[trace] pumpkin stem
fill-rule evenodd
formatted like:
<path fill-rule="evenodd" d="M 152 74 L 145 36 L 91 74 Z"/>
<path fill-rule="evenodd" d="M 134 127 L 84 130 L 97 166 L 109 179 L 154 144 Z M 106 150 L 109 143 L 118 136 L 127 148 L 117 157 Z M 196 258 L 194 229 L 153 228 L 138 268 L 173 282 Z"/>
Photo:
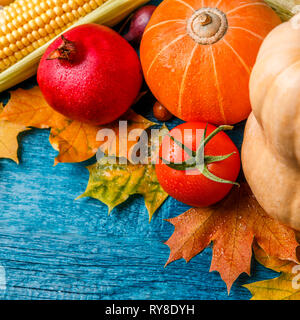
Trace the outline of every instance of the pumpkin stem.
<path fill-rule="evenodd" d="M 196 152 L 187 147 L 182 143 L 170 135 L 169 136 L 171 140 L 186 152 L 190 157 L 189 159 L 181 163 L 169 162 L 161 157 L 162 162 L 172 169 L 180 171 L 184 171 L 193 169 L 197 169 L 207 178 L 213 181 L 221 183 L 240 185 L 238 183 L 220 178 L 213 175 L 208 169 L 208 165 L 212 163 L 219 162 L 227 159 L 236 153 L 235 152 L 225 155 L 218 156 L 214 156 L 204 155 L 204 148 L 211 139 L 216 136 L 219 132 L 227 130 L 232 130 L 233 126 L 226 125 L 222 125 L 217 128 L 210 134 L 206 138 L 207 125 L 205 129 L 200 143 Z"/>
<path fill-rule="evenodd" d="M 68 40 L 62 35 L 61 34 L 61 38 L 63 42 L 58 48 L 51 52 L 49 56 L 48 55 L 47 60 L 56 60 L 54 59 L 66 60 L 71 61 L 73 56 L 76 51 L 75 43 L 72 41 Z"/>
<path fill-rule="evenodd" d="M 225 13 L 216 8 L 205 8 L 207 7 L 196 10 L 188 20 L 187 25 L 187 32 L 190 37 L 196 42 L 203 45 L 210 45 L 219 41 L 224 36 L 227 31 L 228 27 L 228 23 L 227 18 Z"/>
<path fill-rule="evenodd" d="M 202 13 L 198 18 L 201 25 L 204 26 L 209 24 L 213 21 L 212 20 L 211 16 L 206 13 Z"/>

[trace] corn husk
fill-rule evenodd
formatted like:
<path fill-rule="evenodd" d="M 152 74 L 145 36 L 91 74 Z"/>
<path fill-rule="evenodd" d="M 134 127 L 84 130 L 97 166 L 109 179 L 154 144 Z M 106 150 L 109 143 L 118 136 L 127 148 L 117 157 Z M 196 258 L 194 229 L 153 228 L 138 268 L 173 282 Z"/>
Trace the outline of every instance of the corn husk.
<path fill-rule="evenodd" d="M 300 0 L 265 0 L 265 2 L 273 8 L 283 21 L 288 21 L 291 17 L 300 12 Z"/>

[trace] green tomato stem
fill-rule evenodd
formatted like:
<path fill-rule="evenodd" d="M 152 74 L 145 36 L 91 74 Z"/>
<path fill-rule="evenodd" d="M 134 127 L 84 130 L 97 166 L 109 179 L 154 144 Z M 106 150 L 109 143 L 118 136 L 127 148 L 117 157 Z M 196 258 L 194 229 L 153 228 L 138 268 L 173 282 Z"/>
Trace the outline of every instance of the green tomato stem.
<path fill-rule="evenodd" d="M 217 128 L 206 138 L 207 128 L 206 124 L 200 144 L 196 152 L 187 147 L 182 143 L 169 134 L 169 137 L 191 157 L 187 160 L 181 163 L 169 162 L 161 157 L 160 159 L 169 167 L 175 170 L 184 171 L 193 169 L 197 168 L 205 177 L 211 180 L 216 182 L 230 184 L 239 185 L 238 183 L 220 178 L 212 174 L 208 169 L 207 165 L 217 162 L 223 161 L 227 159 L 237 152 L 233 152 L 226 155 L 214 156 L 204 155 L 204 149 L 208 142 L 216 136 L 219 132 L 227 130 L 232 130 L 233 126 L 226 125 L 222 125 Z"/>

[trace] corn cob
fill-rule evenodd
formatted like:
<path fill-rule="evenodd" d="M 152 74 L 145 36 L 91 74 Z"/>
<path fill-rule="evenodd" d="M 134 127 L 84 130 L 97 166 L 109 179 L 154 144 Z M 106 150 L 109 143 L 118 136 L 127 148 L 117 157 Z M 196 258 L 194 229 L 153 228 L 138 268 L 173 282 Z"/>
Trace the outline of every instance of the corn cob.
<path fill-rule="evenodd" d="M 78 25 L 88 23 L 97 23 L 112 26 L 119 22 L 135 9 L 150 0 L 15 0 L 14 2 L 0 10 L 0 92 L 1 92 L 22 81 L 34 75 L 36 72 L 39 60 L 49 45 L 64 32 Z"/>
<path fill-rule="evenodd" d="M 5 7 L 0 13 L 0 72 L 3 71 L 56 36 L 70 26 L 82 16 L 84 16 L 104 3 L 102 0 L 95 0 L 88 1 L 82 0 L 60 1 L 46 1 L 34 0 L 30 1 L 22 0 L 17 0 L 9 6 Z"/>

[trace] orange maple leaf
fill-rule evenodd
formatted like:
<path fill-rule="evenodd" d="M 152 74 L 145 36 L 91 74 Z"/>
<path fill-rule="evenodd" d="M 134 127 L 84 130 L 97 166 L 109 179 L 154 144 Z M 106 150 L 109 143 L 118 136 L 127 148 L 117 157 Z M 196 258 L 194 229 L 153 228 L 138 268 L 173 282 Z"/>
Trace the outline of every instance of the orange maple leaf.
<path fill-rule="evenodd" d="M 179 216 L 167 220 L 175 226 L 175 230 L 173 234 L 165 244 L 169 246 L 170 250 L 170 256 L 166 265 L 183 257 L 187 262 L 192 258 L 213 242 L 213 256 L 210 271 L 218 271 L 226 284 L 229 294 L 232 285 L 241 273 L 245 272 L 250 276 L 250 270 L 252 251 L 252 246 L 254 238 L 260 247 L 269 255 L 278 258 L 282 260 L 297 261 L 296 252 L 298 244 L 295 238 L 295 234 L 293 230 L 281 224 L 267 215 L 257 202 L 250 189 L 246 183 L 242 183 L 240 187 L 235 187 L 227 198 L 217 205 L 207 208 L 195 208 L 191 209 Z"/>
<path fill-rule="evenodd" d="M 97 134 L 100 129 L 104 128 L 113 130 L 118 138 L 119 134 L 118 127 L 119 120 L 104 126 L 97 126 L 70 120 L 53 110 L 44 99 L 39 87 L 35 87 L 29 90 L 19 89 L 11 93 L 11 98 L 6 106 L 0 116 L 0 120 L 5 120 L 28 127 L 45 128 L 51 128 L 50 136 L 49 140 L 54 149 L 58 151 L 59 153 L 55 160 L 55 164 L 62 162 L 79 162 L 87 160 L 96 154 L 99 148 L 106 146 L 105 141 L 97 141 Z M 133 129 L 137 129 L 137 139 L 134 141 L 127 141 L 127 147 L 119 146 L 119 139 L 117 139 L 115 145 L 108 145 L 108 150 L 102 150 L 111 155 L 130 158 L 129 152 L 132 151 L 132 147 L 136 144 L 139 135 L 146 129 L 155 124 L 139 115 L 130 109 L 120 120 L 128 120 L 127 133 Z"/>
<path fill-rule="evenodd" d="M 8 122 L 4 120 L 0 120 L 0 158 L 7 158 L 19 163 L 18 156 L 17 157 L 18 146 L 18 142 L 17 138 L 19 134 L 20 133 L 29 129 L 22 125 Z M 3 108 L 2 104 L 0 102 L 0 113 L 2 112 Z"/>
<path fill-rule="evenodd" d="M 286 260 L 282 260 L 277 257 L 269 256 L 263 249 L 259 247 L 257 243 L 254 242 L 253 248 L 254 256 L 255 254 L 255 259 L 261 264 L 267 268 L 271 269 L 277 272 L 280 272 L 291 273 L 294 266 L 299 264 L 292 261 Z"/>

